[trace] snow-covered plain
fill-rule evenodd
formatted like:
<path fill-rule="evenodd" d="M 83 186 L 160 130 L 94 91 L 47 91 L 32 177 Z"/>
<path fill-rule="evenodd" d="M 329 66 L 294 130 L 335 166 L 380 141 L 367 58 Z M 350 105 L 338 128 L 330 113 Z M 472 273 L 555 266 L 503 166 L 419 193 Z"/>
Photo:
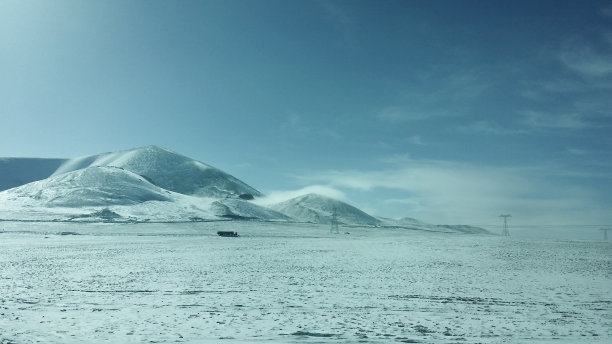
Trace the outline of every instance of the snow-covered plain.
<path fill-rule="evenodd" d="M 610 343 L 612 339 L 612 242 L 531 240 L 485 235 L 467 235 L 398 229 L 342 228 L 342 234 L 331 235 L 327 226 L 246 222 L 206 222 L 177 224 L 45 223 L 0 222 L 0 343 L 97 343 L 102 342 L 251 343 L 255 342 L 296 343 Z M 217 230 L 238 230 L 240 238 L 216 237 Z"/>

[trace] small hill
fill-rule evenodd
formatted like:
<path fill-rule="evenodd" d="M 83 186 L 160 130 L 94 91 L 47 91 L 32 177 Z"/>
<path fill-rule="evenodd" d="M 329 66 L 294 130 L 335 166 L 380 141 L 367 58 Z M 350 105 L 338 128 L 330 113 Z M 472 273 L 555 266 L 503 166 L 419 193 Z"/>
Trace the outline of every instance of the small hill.
<path fill-rule="evenodd" d="M 0 191 L 6 190 L 32 182 L 44 179 L 52 175 L 62 164 L 66 162 L 66 159 L 23 158 L 0 158 Z"/>
<path fill-rule="evenodd" d="M 373 226 L 378 225 L 382 222 L 377 218 L 373 217 L 353 206 L 338 200 L 316 194 L 307 194 L 271 206 L 270 208 L 282 213 L 300 222 L 306 222 L 326 224 L 331 223 L 332 215 L 335 211 L 337 215 L 338 223 L 346 225 L 358 225 Z"/>
<path fill-rule="evenodd" d="M 154 145 L 130 150 L 89 156 L 68 160 L 55 172 L 54 176 L 92 166 L 118 167 L 132 172 L 141 176 L 153 184 L 167 190 L 183 194 L 207 197 L 244 197 L 261 196 L 260 192 L 234 177 L 218 169 L 163 148 Z"/>
<path fill-rule="evenodd" d="M 448 229 L 455 232 L 458 232 L 466 234 L 492 234 L 491 232 L 487 230 L 480 227 L 471 226 L 467 225 L 436 225 L 437 228 L 442 229 Z"/>
<path fill-rule="evenodd" d="M 418 229 L 426 227 L 430 227 L 434 225 L 432 225 L 413 218 L 407 217 L 395 219 L 380 217 L 377 218 L 380 219 L 384 226 L 392 227 L 413 228 Z"/>
<path fill-rule="evenodd" d="M 436 225 L 428 223 L 412 218 L 406 217 L 399 219 L 394 219 L 379 217 L 382 223 L 381 227 L 406 228 L 404 229 L 418 230 L 453 233 L 476 234 L 491 234 L 490 232 L 483 228 L 466 225 Z"/>
<path fill-rule="evenodd" d="M 39 181 L 34 182 L 2 192 L 0 196 L 6 200 L 28 205 L 51 207 L 75 207 L 120 205 L 131 205 L 151 201 L 169 201 L 168 192 L 148 182 L 145 178 L 127 170 L 111 167 L 96 166 L 82 169 L 58 175 Z"/>
<path fill-rule="evenodd" d="M 217 216 L 229 219 L 251 219 L 266 220 L 268 221 L 273 220 L 277 221 L 279 220 L 286 221 L 291 219 L 287 216 L 277 211 L 260 206 L 244 200 L 228 198 L 213 202 L 211 205 L 212 212 Z"/>

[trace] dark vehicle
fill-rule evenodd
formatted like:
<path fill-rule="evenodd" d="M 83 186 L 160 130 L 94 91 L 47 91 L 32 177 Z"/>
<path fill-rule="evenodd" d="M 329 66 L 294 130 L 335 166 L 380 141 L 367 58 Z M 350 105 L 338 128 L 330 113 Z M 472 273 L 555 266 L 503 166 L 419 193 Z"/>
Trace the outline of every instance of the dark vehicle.
<path fill-rule="evenodd" d="M 239 236 L 237 232 L 229 231 L 219 231 L 216 233 L 220 236 L 227 237 L 237 237 Z"/>

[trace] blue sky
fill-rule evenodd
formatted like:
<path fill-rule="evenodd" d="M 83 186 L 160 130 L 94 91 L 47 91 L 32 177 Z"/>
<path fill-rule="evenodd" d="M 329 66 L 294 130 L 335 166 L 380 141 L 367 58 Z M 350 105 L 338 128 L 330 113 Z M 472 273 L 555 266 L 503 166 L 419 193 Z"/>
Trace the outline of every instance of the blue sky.
<path fill-rule="evenodd" d="M 527 225 L 612 224 L 612 3 L 605 1 L 69 1 L 0 1 L 0 156 L 72 157 L 156 144 L 223 169 L 273 197 L 314 190 L 343 199 L 372 213 L 392 217 L 408 216 L 437 223 L 500 224 L 499 213 L 512 213 L 514 222 Z"/>

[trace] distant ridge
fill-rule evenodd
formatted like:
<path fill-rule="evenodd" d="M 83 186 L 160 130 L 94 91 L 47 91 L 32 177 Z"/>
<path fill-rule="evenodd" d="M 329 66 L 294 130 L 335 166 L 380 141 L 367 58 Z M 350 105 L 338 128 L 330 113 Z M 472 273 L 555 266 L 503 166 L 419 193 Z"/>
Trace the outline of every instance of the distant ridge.
<path fill-rule="evenodd" d="M 137 222 L 159 221 L 163 222 L 238 220 L 279 221 L 329 225 L 335 215 L 339 225 L 380 228 L 394 228 L 451 233 L 483 234 L 488 232 L 481 228 L 463 225 L 438 225 L 428 224 L 412 218 L 390 219 L 372 216 L 343 201 L 312 193 L 293 198 L 273 205 L 263 206 L 254 199 L 262 195 L 259 191 L 236 178 L 216 168 L 158 146 L 147 146 L 128 150 L 93 155 L 72 159 L 36 159 L 0 158 L 3 185 L 26 184 L 0 191 L 0 220 L 36 221 Z"/>
<path fill-rule="evenodd" d="M 300 196 L 271 206 L 271 208 L 287 215 L 299 221 L 304 222 L 327 224 L 331 223 L 332 214 L 336 212 L 339 223 L 347 225 L 364 225 L 373 226 L 381 224 L 380 220 L 344 202 L 320 195 L 312 193 L 306 195 Z"/>

